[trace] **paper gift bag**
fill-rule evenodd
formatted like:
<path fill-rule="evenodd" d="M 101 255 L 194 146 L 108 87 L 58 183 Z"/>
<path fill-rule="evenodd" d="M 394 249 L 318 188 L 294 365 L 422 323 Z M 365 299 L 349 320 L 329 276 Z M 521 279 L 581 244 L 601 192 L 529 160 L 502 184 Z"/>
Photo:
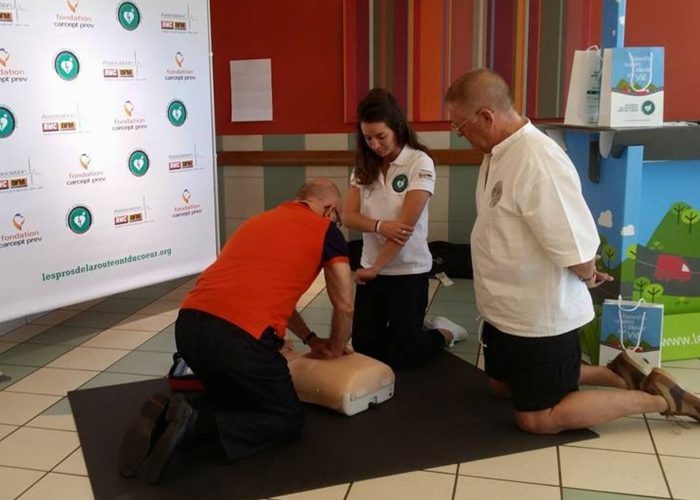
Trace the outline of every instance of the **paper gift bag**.
<path fill-rule="evenodd" d="M 588 49 L 575 51 L 569 83 L 564 122 L 568 125 L 590 126 L 594 127 L 598 125 L 599 113 L 602 60 L 600 52 L 596 46 Z"/>
<path fill-rule="evenodd" d="M 625 47 L 623 48 L 606 48 L 603 52 L 603 64 L 600 93 L 599 126 L 614 127 L 628 127 L 661 126 L 663 122 L 664 86 L 664 47 Z"/>
<path fill-rule="evenodd" d="M 614 300 L 606 299 L 603 304 L 600 336 L 599 359 L 599 365 L 605 365 L 621 353 L 623 349 L 628 349 L 636 352 L 653 366 L 660 367 L 664 308 L 662 304 L 649 304 L 643 300 L 636 301 Z"/>

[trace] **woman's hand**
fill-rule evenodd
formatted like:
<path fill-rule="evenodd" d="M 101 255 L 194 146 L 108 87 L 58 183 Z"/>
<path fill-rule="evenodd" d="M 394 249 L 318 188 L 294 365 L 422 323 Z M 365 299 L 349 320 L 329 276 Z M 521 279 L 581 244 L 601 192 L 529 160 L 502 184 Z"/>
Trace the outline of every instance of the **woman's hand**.
<path fill-rule="evenodd" d="M 355 276 L 355 280 L 358 284 L 363 285 L 372 280 L 375 279 L 379 272 L 373 267 L 369 268 L 362 268 L 357 270 Z"/>
<path fill-rule="evenodd" d="M 379 226 L 379 233 L 388 239 L 400 245 L 404 245 L 413 234 L 414 226 L 402 223 L 397 220 L 382 220 Z"/>

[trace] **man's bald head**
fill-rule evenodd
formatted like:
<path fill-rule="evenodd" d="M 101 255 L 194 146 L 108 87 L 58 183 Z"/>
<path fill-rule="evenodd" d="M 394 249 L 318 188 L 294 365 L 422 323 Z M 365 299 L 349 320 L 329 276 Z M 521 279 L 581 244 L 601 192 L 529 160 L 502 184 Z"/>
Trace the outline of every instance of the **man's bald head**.
<path fill-rule="evenodd" d="M 309 180 L 299 189 L 294 198 L 299 201 L 308 201 L 315 200 L 325 204 L 329 203 L 335 205 L 340 203 L 342 196 L 337 186 L 330 180 L 321 178 Z"/>
<path fill-rule="evenodd" d="M 491 70 L 482 68 L 468 72 L 453 82 L 447 92 L 445 99 L 447 103 L 465 109 L 476 110 L 482 108 L 488 108 L 498 112 L 508 113 L 512 110 L 513 102 L 508 85 L 502 77 Z"/>

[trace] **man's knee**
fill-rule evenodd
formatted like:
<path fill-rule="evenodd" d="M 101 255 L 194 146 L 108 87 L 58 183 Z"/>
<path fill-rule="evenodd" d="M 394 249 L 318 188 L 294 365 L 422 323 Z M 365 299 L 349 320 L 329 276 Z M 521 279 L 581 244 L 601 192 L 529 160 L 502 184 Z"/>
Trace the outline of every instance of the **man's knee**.
<path fill-rule="evenodd" d="M 489 377 L 488 385 L 490 392 L 495 396 L 502 399 L 511 399 L 511 394 L 510 389 L 506 383 Z"/>
<path fill-rule="evenodd" d="M 535 411 L 515 411 L 515 419 L 518 426 L 523 431 L 534 434 L 555 434 L 563 430 L 563 428 L 552 408 Z"/>

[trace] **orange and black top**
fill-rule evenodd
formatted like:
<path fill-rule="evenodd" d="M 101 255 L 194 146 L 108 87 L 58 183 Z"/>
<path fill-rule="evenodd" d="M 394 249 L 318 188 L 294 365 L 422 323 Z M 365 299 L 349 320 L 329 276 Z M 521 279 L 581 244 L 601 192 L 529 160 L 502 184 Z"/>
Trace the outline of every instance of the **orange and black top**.
<path fill-rule="evenodd" d="M 331 221 L 318 215 L 303 203 L 288 202 L 249 219 L 232 236 L 215 262 L 203 272 L 180 308 L 200 310 L 221 318 L 243 329 L 256 338 L 260 338 L 265 329 L 271 326 L 279 337 L 284 337 L 288 321 L 299 299 L 315 279 L 323 266 L 339 261 L 348 262 L 348 247 L 343 235 Z"/>

